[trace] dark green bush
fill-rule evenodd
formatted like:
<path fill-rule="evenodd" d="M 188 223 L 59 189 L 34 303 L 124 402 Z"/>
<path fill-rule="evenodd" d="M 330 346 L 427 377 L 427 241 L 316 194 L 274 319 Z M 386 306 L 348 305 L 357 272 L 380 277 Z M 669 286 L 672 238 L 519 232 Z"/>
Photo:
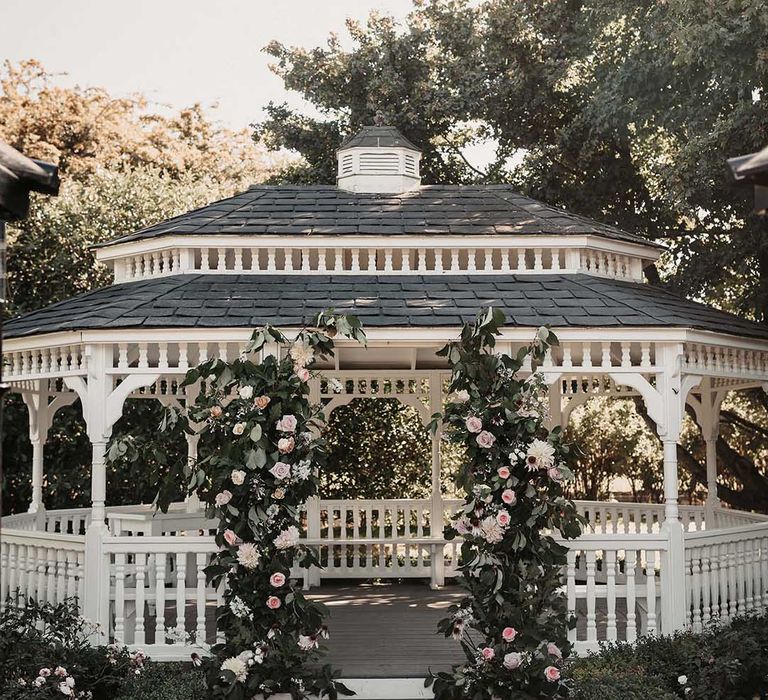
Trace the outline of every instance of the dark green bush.
<path fill-rule="evenodd" d="M 621 643 L 603 644 L 600 652 L 574 661 L 568 669 L 576 700 L 666 700 L 683 697 L 698 700 L 751 700 L 768 692 L 768 616 L 736 618 L 729 626 L 711 626 L 701 633 L 681 632 L 671 636 L 645 637 L 634 644 Z"/>
<path fill-rule="evenodd" d="M 143 673 L 129 678 L 124 684 L 120 693 L 114 700 L 198 700 L 207 697 L 207 690 L 203 673 L 189 664 L 175 662 L 173 663 L 153 663 L 147 664 Z"/>

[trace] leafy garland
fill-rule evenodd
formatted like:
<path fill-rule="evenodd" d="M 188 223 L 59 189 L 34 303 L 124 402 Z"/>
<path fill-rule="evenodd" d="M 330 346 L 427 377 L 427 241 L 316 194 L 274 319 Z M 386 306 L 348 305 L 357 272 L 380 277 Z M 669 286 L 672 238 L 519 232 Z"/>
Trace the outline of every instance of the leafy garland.
<path fill-rule="evenodd" d="M 439 631 L 460 641 L 468 661 L 449 672 L 429 673 L 425 684 L 433 687 L 436 700 L 565 697 L 569 690 L 561 675 L 563 660 L 571 650 L 566 633 L 575 624 L 568 613 L 561 580 L 567 549 L 549 534 L 558 531 L 565 539 L 579 536 L 582 522 L 573 503 L 564 496 L 563 485 L 574 478 L 567 464 L 575 449 L 563 442 L 560 427 L 547 431 L 544 379 L 536 372 L 523 379 L 518 374 L 528 359 L 541 362 L 547 349 L 558 342 L 552 331 L 542 326 L 533 342 L 514 357 L 494 352 L 495 339 L 505 319 L 500 310 L 488 309 L 463 328 L 460 340 L 447 345 L 438 354 L 448 359 L 452 372 L 449 400 L 444 416 L 434 416 L 435 423 L 442 418 L 449 438 L 465 447 L 467 457 L 458 482 L 467 491 L 463 508 L 446 529 L 446 538 L 462 537 L 462 585 L 469 593 L 438 625 Z"/>
<path fill-rule="evenodd" d="M 300 543 L 301 506 L 319 491 L 317 473 L 323 466 L 326 451 L 315 430 L 322 420 L 321 407 L 310 405 L 308 384 L 314 361 L 333 355 L 333 337 L 337 332 L 364 343 L 365 337 L 357 318 L 320 313 L 312 328 L 303 329 L 292 344 L 276 328 L 266 327 L 255 331 L 245 352 L 231 363 L 212 358 L 186 373 L 184 386 L 201 382 L 201 391 L 195 402 L 162 426 L 170 432 L 180 420 L 188 433 L 201 435 L 201 455 L 192 469 L 189 489 L 205 503 L 206 517 L 219 520 L 216 541 L 220 548 L 206 572 L 209 583 L 216 586 L 226 580 L 224 604 L 218 611 L 217 628 L 224 633 L 226 642 L 212 647 L 215 657 L 207 661 L 207 678 L 212 697 L 237 700 L 288 692 L 295 698 L 321 694 L 333 699 L 348 692 L 329 665 L 317 666 L 328 631 L 324 624 L 325 605 L 307 599 L 290 575 L 294 564 L 307 568 L 318 563 L 314 552 Z M 259 365 L 249 359 L 269 343 L 291 347 L 283 359 L 268 354 Z"/>

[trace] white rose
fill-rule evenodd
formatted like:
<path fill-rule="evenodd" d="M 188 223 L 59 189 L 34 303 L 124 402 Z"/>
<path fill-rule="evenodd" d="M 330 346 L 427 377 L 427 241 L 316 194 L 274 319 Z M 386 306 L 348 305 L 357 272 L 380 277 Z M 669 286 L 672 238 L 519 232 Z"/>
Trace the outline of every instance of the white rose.
<path fill-rule="evenodd" d="M 252 398 L 254 393 L 253 387 L 249 385 L 241 386 L 238 391 L 239 397 L 244 400 L 248 400 Z"/>
<path fill-rule="evenodd" d="M 233 434 L 237 436 L 239 436 L 243 434 L 245 430 L 246 426 L 246 423 L 242 422 L 235 424 L 232 430 Z"/>
<path fill-rule="evenodd" d="M 246 472 L 242 470 L 232 470 L 230 477 L 234 485 L 241 485 L 244 483 L 246 476 Z"/>
<path fill-rule="evenodd" d="M 686 675 L 680 675 L 677 680 L 680 685 L 684 685 L 687 684 L 688 680 Z"/>

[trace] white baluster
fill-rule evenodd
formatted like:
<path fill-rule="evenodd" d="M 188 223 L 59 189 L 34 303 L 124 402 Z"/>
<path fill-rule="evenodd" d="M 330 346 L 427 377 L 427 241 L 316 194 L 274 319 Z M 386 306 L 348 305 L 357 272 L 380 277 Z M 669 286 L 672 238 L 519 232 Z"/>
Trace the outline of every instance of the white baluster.
<path fill-rule="evenodd" d="M 115 597 L 114 620 L 114 632 L 115 642 L 120 643 L 125 643 L 125 576 L 126 554 L 120 552 L 114 554 L 115 560 L 114 574 L 115 578 Z"/>

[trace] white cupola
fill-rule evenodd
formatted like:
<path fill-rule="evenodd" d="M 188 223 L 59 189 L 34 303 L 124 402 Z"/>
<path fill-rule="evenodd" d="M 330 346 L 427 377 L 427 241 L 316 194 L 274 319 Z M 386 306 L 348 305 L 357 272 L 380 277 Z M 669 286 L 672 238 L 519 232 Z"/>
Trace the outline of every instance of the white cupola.
<path fill-rule="evenodd" d="M 356 193 L 382 193 L 387 194 L 401 193 L 417 188 L 420 184 L 419 164 L 421 152 L 393 126 L 364 126 L 360 131 L 346 140 L 337 151 L 338 168 L 337 185 L 339 189 Z"/>

